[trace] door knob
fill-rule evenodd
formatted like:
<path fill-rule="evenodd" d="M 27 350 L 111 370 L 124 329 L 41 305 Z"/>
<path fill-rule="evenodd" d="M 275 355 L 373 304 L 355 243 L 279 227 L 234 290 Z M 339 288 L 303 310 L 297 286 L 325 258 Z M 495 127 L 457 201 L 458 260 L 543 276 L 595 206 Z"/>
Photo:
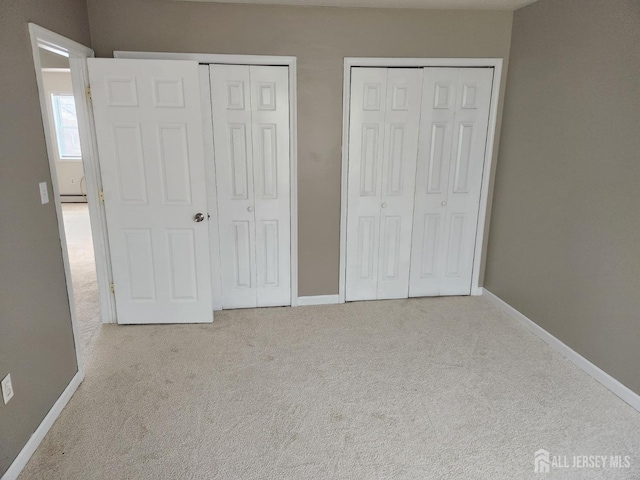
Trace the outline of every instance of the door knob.
<path fill-rule="evenodd" d="M 197 213 L 194 217 L 194 221 L 198 223 L 203 221 L 205 218 L 203 214 L 201 213 Z"/>
<path fill-rule="evenodd" d="M 387 207 L 387 203 L 383 202 L 381 205 L 382 208 L 386 208 Z"/>
<path fill-rule="evenodd" d="M 250 207 L 247 207 L 247 211 L 249 212 L 253 212 L 254 208 L 252 206 L 248 206 Z"/>
<path fill-rule="evenodd" d="M 446 201 L 442 201 L 441 204 L 442 206 L 446 206 L 447 202 Z"/>

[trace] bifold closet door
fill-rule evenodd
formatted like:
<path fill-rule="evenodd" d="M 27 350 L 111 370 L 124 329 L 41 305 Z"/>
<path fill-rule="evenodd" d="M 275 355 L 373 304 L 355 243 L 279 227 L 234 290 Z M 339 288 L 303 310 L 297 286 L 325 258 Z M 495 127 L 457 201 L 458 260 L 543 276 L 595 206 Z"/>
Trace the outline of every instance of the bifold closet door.
<path fill-rule="evenodd" d="M 346 284 L 346 301 L 391 298 L 404 298 L 408 297 L 413 205 L 421 98 L 422 69 L 414 68 L 352 68 L 349 138 L 349 149 Z"/>
<path fill-rule="evenodd" d="M 157 60 L 92 59 L 88 62 L 109 240 L 111 255 L 118 323 L 182 323 L 209 322 L 213 321 L 209 249 L 201 109 L 197 63 L 193 61 Z"/>
<path fill-rule="evenodd" d="M 424 74 L 419 153 L 416 182 L 410 287 L 409 296 L 470 295 L 475 243 L 493 76 L 493 68 L 426 68 Z"/>
<path fill-rule="evenodd" d="M 261 306 L 282 306 L 291 304 L 290 272 L 290 180 L 288 67 L 266 66 L 210 65 L 210 76 L 214 138 L 215 171 L 218 200 L 217 218 L 220 246 L 223 308 L 241 308 Z"/>

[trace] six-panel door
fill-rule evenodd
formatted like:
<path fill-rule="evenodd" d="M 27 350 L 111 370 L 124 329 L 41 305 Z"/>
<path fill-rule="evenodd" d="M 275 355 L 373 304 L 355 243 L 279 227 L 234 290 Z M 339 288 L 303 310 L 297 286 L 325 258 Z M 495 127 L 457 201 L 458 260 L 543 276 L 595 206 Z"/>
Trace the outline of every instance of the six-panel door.
<path fill-rule="evenodd" d="M 413 224 L 412 259 L 409 296 L 470 295 L 474 252 L 486 142 L 493 73 L 493 68 L 426 68 L 424 75 L 422 114 Z"/>
<path fill-rule="evenodd" d="M 436 295 L 468 295 L 470 291 L 493 73 L 490 68 L 437 68 L 409 69 L 352 67 L 349 138 L 346 275 L 346 301 Z"/>
<path fill-rule="evenodd" d="M 351 79 L 350 137 L 349 150 L 346 297 L 347 301 L 407 297 L 410 263 L 412 214 L 419 126 L 422 69 L 353 68 Z"/>
<path fill-rule="evenodd" d="M 217 217 L 221 254 L 222 308 L 240 308 L 291 305 L 290 270 L 290 198 L 289 107 L 288 67 L 258 66 L 210 65 L 210 75 L 213 121 L 215 168 L 218 203 Z"/>
<path fill-rule="evenodd" d="M 206 222 L 207 208 L 200 101 L 198 83 L 197 63 L 189 61 L 154 60 L 90 59 L 88 63 L 105 202 L 106 215 L 114 281 L 118 323 L 187 323 L 212 321 L 211 280 L 209 254 L 209 238 Z M 202 213 L 204 222 L 193 221 L 197 213 Z"/>

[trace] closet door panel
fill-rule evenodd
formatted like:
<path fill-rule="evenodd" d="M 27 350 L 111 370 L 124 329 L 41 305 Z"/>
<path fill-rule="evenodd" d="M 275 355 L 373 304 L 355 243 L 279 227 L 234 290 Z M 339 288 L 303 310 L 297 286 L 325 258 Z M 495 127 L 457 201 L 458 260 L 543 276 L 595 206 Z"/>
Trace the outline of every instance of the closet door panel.
<path fill-rule="evenodd" d="M 389 68 L 387 72 L 384 150 L 382 168 L 379 262 L 377 293 L 377 299 L 396 298 L 407 298 L 409 289 L 414 195 L 422 89 L 422 69 L 410 68 L 405 69 Z"/>
<path fill-rule="evenodd" d="M 282 306 L 291 304 L 290 271 L 290 180 L 288 67 L 258 66 L 250 66 L 253 154 L 253 165 L 255 212 L 257 306 Z"/>
<path fill-rule="evenodd" d="M 413 231 L 409 296 L 436 296 L 440 294 L 440 281 L 445 264 L 445 256 L 446 248 L 444 244 L 446 225 L 446 208 L 449 185 L 449 175 L 456 104 L 458 68 L 426 68 L 424 73 L 420 135 L 417 166 Z"/>
<path fill-rule="evenodd" d="M 423 105 L 417 173 L 409 296 L 454 295 L 470 295 L 471 279 L 486 140 L 493 73 L 493 69 L 475 68 L 426 68 L 423 93 Z"/>
<path fill-rule="evenodd" d="M 453 135 L 447 203 L 445 266 L 441 280 L 440 295 L 469 295 L 471 290 L 471 282 L 482 179 L 493 75 L 493 69 L 483 68 L 460 68 L 458 74 L 455 121 L 453 127 Z"/>
<path fill-rule="evenodd" d="M 349 149 L 347 217 L 346 288 L 346 301 L 377 299 L 377 294 L 380 229 L 380 214 L 382 194 L 382 175 L 384 154 L 385 118 L 387 82 L 387 68 L 353 68 L 351 78 L 350 122 L 349 129 Z"/>
<path fill-rule="evenodd" d="M 212 218 L 218 225 L 221 261 L 223 308 L 236 308 L 257 307 L 256 235 L 255 231 L 253 129 L 251 110 L 250 66 L 210 65 L 210 76 L 214 139 L 215 171 L 218 200 L 217 218 Z"/>

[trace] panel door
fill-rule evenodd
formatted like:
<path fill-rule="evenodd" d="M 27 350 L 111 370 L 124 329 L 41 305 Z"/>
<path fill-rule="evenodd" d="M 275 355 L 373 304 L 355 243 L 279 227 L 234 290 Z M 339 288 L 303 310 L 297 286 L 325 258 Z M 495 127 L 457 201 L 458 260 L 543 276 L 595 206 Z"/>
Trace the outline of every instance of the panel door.
<path fill-rule="evenodd" d="M 410 287 L 410 296 L 470 295 L 475 243 L 493 76 L 493 68 L 426 68 L 424 76 L 422 117 L 416 185 Z"/>
<path fill-rule="evenodd" d="M 89 71 L 105 201 L 106 216 L 113 271 L 118 323 L 188 323 L 213 321 L 209 257 L 209 239 L 206 221 L 207 207 L 197 63 L 188 61 L 103 59 L 89 59 Z M 203 221 L 195 222 L 195 215 L 202 213 Z"/>
<path fill-rule="evenodd" d="M 210 72 L 218 211 L 217 217 L 221 257 L 223 308 L 238 308 L 291 305 L 290 266 L 290 204 L 289 95 L 288 67 L 211 65 Z"/>
<path fill-rule="evenodd" d="M 421 98 L 422 69 L 353 68 L 351 78 L 351 102 L 350 106 L 347 235 L 346 299 L 350 301 L 384 298 L 406 298 L 408 294 L 413 203 Z"/>

